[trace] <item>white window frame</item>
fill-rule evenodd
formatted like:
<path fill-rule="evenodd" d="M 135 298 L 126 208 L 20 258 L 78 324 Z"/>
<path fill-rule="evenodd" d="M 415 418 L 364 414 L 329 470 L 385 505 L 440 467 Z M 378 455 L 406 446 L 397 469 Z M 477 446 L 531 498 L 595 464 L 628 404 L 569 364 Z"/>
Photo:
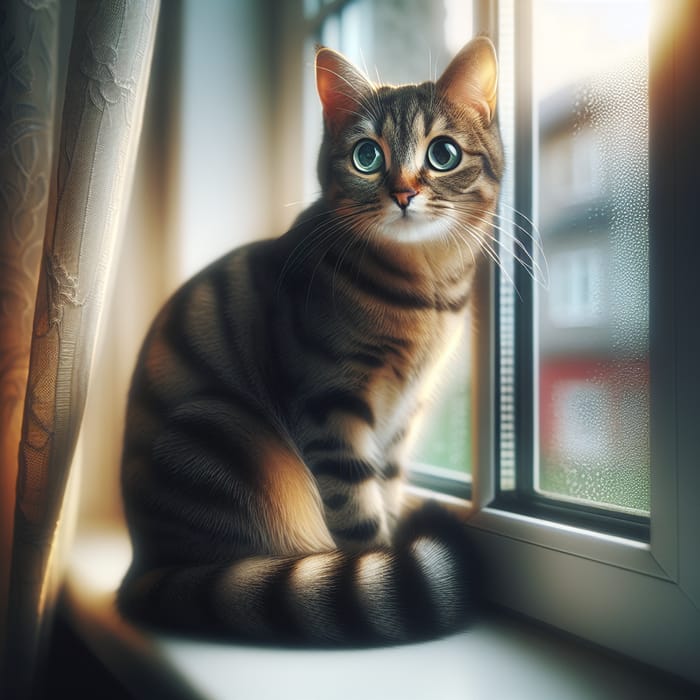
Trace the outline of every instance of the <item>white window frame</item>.
<path fill-rule="evenodd" d="M 480 291 L 490 313 L 483 314 L 474 355 L 476 440 L 471 514 L 468 523 L 487 570 L 488 596 L 496 603 L 604 647 L 700 683 L 700 532 L 700 476 L 698 428 L 700 335 L 695 299 L 699 299 L 697 273 L 689 280 L 689 260 L 700 260 L 697 234 L 688 228 L 693 220 L 689 212 L 696 202 L 666 199 L 674 194 L 662 191 L 661 160 L 673 166 L 672 154 L 652 142 L 652 186 L 661 188 L 651 199 L 657 206 L 650 233 L 650 339 L 651 535 L 648 544 L 502 510 L 492 506 L 496 496 L 495 465 L 496 368 L 495 277 L 493 270 L 487 271 Z M 685 96 L 680 80 L 673 95 L 682 105 L 698 108 Z M 486 2 L 488 19 L 495 17 L 497 2 Z M 673 36 L 672 50 L 682 53 L 680 42 Z M 656 113 L 668 118 L 673 113 L 656 107 Z M 655 36 L 652 45 L 660 47 L 664 37 Z M 677 206 L 686 207 L 686 215 L 668 216 L 678 213 Z M 691 174 L 679 169 L 676 181 Z"/>

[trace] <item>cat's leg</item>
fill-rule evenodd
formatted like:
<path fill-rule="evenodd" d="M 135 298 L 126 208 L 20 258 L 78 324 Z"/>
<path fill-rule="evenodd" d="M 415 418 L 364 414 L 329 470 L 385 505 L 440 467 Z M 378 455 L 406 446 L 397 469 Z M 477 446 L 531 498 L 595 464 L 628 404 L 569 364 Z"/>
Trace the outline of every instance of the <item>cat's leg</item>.
<path fill-rule="evenodd" d="M 304 456 L 311 472 L 314 476 L 322 499 L 327 526 L 338 547 L 346 551 L 361 551 L 373 547 L 390 544 L 392 528 L 386 510 L 384 492 L 384 476 L 382 472 L 382 460 L 376 453 L 371 435 L 363 436 L 361 428 L 350 429 L 346 424 L 342 430 L 330 431 L 318 434 L 305 445 Z"/>
<path fill-rule="evenodd" d="M 161 429 L 148 442 L 131 439 L 126 445 L 123 469 L 123 482 L 127 513 L 132 524 L 137 550 L 143 549 L 156 555 L 146 557 L 149 564 L 154 558 L 163 563 L 179 562 L 189 552 L 201 562 L 258 553 L 281 555 L 330 550 L 334 544 L 325 522 L 321 500 L 314 478 L 297 452 L 258 407 L 240 397 L 226 397 L 201 395 L 172 409 Z M 178 533 L 178 537 L 169 537 L 167 533 Z"/>
<path fill-rule="evenodd" d="M 370 548 L 390 544 L 391 531 L 384 507 L 381 480 L 376 477 L 364 478 L 361 483 L 348 483 L 328 475 L 320 475 L 318 479 L 319 489 L 322 494 L 326 523 L 338 547 L 345 551 L 362 551 Z"/>
<path fill-rule="evenodd" d="M 404 511 L 405 503 L 405 491 L 406 473 L 402 456 L 390 456 L 386 459 L 381 471 L 380 483 L 384 508 L 386 514 L 388 530 L 392 535 Z"/>

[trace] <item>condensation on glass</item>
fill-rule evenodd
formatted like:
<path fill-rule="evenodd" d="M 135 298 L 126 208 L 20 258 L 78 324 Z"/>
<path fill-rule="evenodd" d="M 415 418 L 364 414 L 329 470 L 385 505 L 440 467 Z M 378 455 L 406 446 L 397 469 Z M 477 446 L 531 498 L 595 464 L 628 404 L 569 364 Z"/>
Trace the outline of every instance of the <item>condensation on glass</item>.
<path fill-rule="evenodd" d="M 532 5 L 533 90 L 537 147 L 535 204 L 538 226 L 550 273 L 549 288 L 538 290 L 535 316 L 537 419 L 538 434 L 533 487 L 542 495 L 640 514 L 649 514 L 649 437 L 648 112 L 648 2 L 637 0 L 594 2 L 583 0 L 535 0 Z"/>
<path fill-rule="evenodd" d="M 438 2 L 427 0 L 354 0 L 343 5 L 340 9 L 325 16 L 315 36 L 308 37 L 306 48 L 308 70 L 305 75 L 304 94 L 305 116 L 304 121 L 305 199 L 310 202 L 318 195 L 315 166 L 321 134 L 321 121 L 312 68 L 315 44 L 319 42 L 340 51 L 364 71 L 371 80 L 392 84 L 413 83 L 436 78 L 448 64 L 451 57 L 473 36 L 473 3 L 469 0 L 445 0 Z M 465 342 L 447 369 L 447 380 L 434 388 L 425 421 L 418 432 L 413 456 L 417 469 L 433 476 L 469 481 L 471 470 L 471 404 L 469 342 L 471 322 L 467 319 Z M 322 0 L 305 0 L 304 9 L 306 19 L 312 22 L 329 3 Z"/>

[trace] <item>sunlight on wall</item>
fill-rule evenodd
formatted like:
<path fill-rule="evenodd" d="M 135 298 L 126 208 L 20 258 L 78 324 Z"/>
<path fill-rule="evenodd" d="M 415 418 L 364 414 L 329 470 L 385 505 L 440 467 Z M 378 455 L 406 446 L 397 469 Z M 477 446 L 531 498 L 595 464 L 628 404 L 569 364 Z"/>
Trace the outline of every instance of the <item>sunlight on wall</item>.
<path fill-rule="evenodd" d="M 445 15 L 444 30 L 444 38 L 446 47 L 450 54 L 456 54 L 472 36 L 474 31 L 473 24 L 473 10 L 471 2 L 464 2 L 464 0 L 444 0 Z"/>
<path fill-rule="evenodd" d="M 217 257 L 244 242 L 269 235 L 266 214 L 270 193 L 266 191 L 267 115 L 265 104 L 261 60 L 264 41 L 260 34 L 259 18 L 253 3 L 208 0 L 205 12 L 200 2 L 185 2 L 183 22 L 182 129 L 182 148 L 180 218 L 180 239 L 178 273 L 183 280 Z"/>

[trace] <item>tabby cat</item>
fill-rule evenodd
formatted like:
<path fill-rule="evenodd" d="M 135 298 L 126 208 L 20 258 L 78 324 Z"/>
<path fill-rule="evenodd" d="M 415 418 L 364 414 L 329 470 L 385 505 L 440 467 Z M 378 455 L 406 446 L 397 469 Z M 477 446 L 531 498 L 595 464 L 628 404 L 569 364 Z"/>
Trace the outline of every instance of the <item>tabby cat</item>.
<path fill-rule="evenodd" d="M 459 341 L 477 263 L 486 258 L 504 161 L 494 116 L 497 76 L 496 54 L 490 40 L 479 36 L 463 48 L 437 81 L 397 87 L 373 85 L 341 55 L 322 46 L 316 53 L 316 80 L 324 117 L 324 137 L 319 158 L 320 199 L 302 214 L 284 236 L 240 247 L 209 266 L 180 288 L 157 316 L 141 351 L 130 390 L 122 476 L 126 515 L 134 549 L 133 561 L 119 592 L 119 606 L 130 617 L 172 629 L 234 638 L 318 644 L 389 643 L 432 637 L 458 629 L 470 618 L 475 574 L 462 525 L 433 504 L 408 513 L 402 506 L 403 468 L 409 436 L 442 363 Z"/>

